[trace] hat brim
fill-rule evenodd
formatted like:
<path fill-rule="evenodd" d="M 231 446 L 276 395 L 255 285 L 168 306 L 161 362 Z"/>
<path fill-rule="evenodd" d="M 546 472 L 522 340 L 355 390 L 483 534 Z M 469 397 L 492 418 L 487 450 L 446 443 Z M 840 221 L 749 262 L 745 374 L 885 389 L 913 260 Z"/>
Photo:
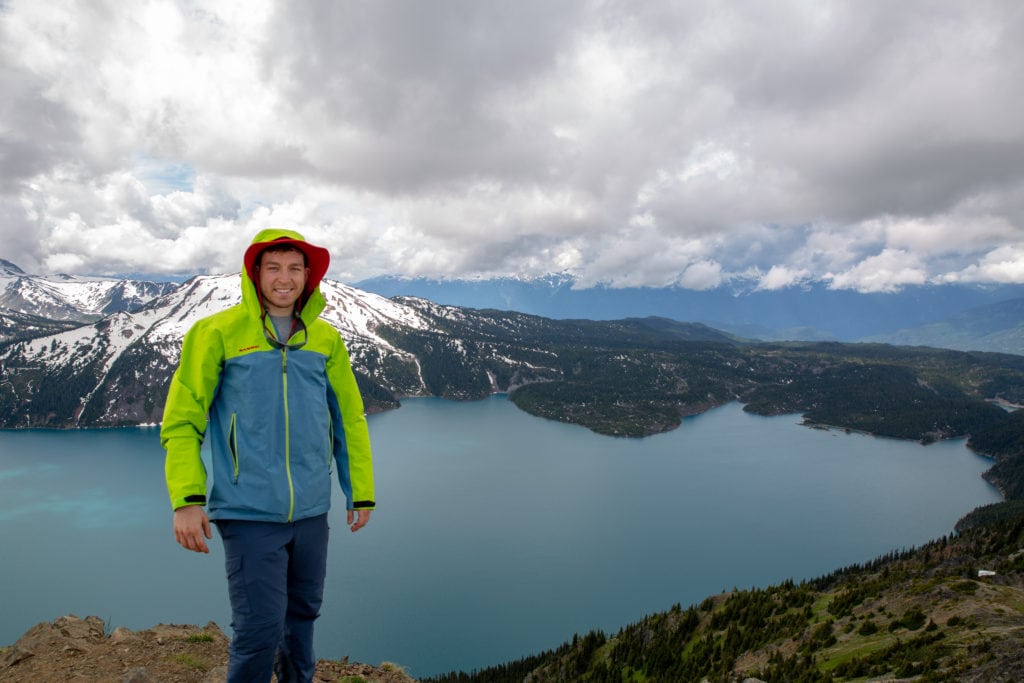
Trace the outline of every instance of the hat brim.
<path fill-rule="evenodd" d="M 247 274 L 254 284 L 258 283 L 256 272 L 257 261 L 264 250 L 268 248 L 287 245 L 296 248 L 305 254 L 309 271 L 303 296 L 303 300 L 307 300 L 314 290 L 319 286 L 329 267 L 330 261 L 330 255 L 327 249 L 307 242 L 286 237 L 282 237 L 271 241 L 252 243 L 246 250 L 244 257 L 244 264 Z"/>

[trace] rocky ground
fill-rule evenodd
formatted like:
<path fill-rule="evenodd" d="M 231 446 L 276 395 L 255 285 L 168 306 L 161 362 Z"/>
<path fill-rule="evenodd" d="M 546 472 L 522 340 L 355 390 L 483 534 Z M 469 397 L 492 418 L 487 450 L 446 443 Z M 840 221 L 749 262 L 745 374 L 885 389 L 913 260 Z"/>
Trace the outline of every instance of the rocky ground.
<path fill-rule="evenodd" d="M 64 682 L 80 681 L 122 683 L 219 683 L 225 681 L 229 638 L 212 622 L 203 627 L 186 625 L 160 625 L 139 632 L 117 627 L 110 633 L 102 619 L 92 616 L 83 619 L 70 615 L 32 627 L 15 643 L 0 649 L 0 680 L 13 683 Z M 415 683 L 399 666 L 384 663 L 378 667 L 344 661 L 319 660 L 314 681 L 322 682 L 355 683 Z"/>

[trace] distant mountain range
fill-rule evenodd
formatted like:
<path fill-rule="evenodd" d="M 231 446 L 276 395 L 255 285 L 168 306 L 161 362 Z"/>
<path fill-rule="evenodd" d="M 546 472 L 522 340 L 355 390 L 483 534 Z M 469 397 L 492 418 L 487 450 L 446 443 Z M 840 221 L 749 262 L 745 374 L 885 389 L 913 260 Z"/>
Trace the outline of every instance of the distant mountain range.
<path fill-rule="evenodd" d="M 618 320 L 556 319 L 511 311 L 450 306 L 411 296 L 385 297 L 326 279 L 321 286 L 328 303 L 322 317 L 340 330 L 349 348 L 368 410 L 396 408 L 403 396 L 425 396 L 470 400 L 505 391 L 519 407 L 535 415 L 576 423 L 601 433 L 638 436 L 674 429 L 683 417 L 737 399 L 758 413 L 803 412 L 809 420 L 892 436 L 928 440 L 972 433 L 1005 415 L 982 400 L 993 397 L 1009 403 L 1024 403 L 1024 355 L 960 354 L 886 346 L 825 343 L 755 343 L 701 323 L 681 322 L 665 317 L 626 317 Z M 180 284 L 30 276 L 5 262 L 2 316 L 21 316 L 16 335 L 0 343 L 0 427 L 96 427 L 159 422 L 169 377 L 177 363 L 181 338 L 195 320 L 239 301 L 239 275 L 201 276 Z M 1006 313 L 985 327 L 967 322 L 987 334 L 1006 328 L 1015 313 Z"/>
<path fill-rule="evenodd" d="M 570 276 L 551 276 L 537 279 L 445 280 L 418 278 L 379 277 L 356 283 L 359 288 L 386 296 L 405 295 L 421 297 L 444 304 L 485 309 L 513 310 L 559 319 L 582 318 L 605 321 L 627 317 L 657 316 L 703 324 L 746 338 L 773 341 L 785 340 L 907 343 L 954 349 L 1024 353 L 1024 285 L 943 285 L 907 287 L 894 293 L 861 293 L 850 290 L 833 290 L 818 284 L 772 291 L 723 287 L 703 292 L 678 288 L 576 288 Z"/>
<path fill-rule="evenodd" d="M 866 294 L 845 290 L 832 290 L 819 284 L 771 291 L 743 288 L 697 291 L 678 288 L 575 288 L 575 280 L 564 274 L 535 279 L 441 280 L 380 277 L 355 284 L 358 289 L 386 297 L 411 296 L 450 306 L 513 311 L 557 319 L 611 320 L 650 316 L 703 324 L 741 338 L 769 341 L 787 340 L 865 342 L 1024 354 L 1024 285 L 952 285 L 908 287 L 899 292 Z M 0 341 L 63 331 L 118 311 L 131 311 L 182 286 L 178 283 L 147 280 L 28 275 L 13 263 L 0 259 Z"/>

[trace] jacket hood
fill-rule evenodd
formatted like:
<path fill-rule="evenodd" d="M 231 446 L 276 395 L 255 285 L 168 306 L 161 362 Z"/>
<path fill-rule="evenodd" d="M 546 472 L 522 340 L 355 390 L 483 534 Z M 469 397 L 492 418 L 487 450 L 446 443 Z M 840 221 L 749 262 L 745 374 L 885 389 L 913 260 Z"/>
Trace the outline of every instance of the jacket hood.
<path fill-rule="evenodd" d="M 271 246 L 285 245 L 294 246 L 306 255 L 309 271 L 304 290 L 298 302 L 298 306 L 301 317 L 307 323 L 318 316 L 325 306 L 325 300 L 320 291 L 320 284 L 329 267 L 330 257 L 327 249 L 310 243 L 298 232 L 285 229 L 265 229 L 258 233 L 244 253 L 242 274 L 242 288 L 243 304 L 258 315 L 262 314 L 263 306 L 258 288 L 258 279 L 255 270 L 257 260 L 264 249 Z"/>

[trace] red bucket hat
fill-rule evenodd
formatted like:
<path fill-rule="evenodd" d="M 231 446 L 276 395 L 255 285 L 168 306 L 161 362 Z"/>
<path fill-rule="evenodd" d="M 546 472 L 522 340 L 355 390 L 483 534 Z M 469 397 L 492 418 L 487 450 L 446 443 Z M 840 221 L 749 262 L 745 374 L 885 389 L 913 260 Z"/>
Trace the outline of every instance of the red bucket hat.
<path fill-rule="evenodd" d="M 309 272 L 302 300 L 307 301 L 312 293 L 319 285 L 321 281 L 326 274 L 330 263 L 330 255 L 327 249 L 305 241 L 303 237 L 296 232 L 274 230 L 260 232 L 246 250 L 243 259 L 245 269 L 251 281 L 258 286 L 258 279 L 255 272 L 256 265 L 263 251 L 270 247 L 285 246 L 291 246 L 301 251 L 305 255 Z M 276 238 L 261 240 L 265 233 L 272 233 L 280 235 Z"/>

